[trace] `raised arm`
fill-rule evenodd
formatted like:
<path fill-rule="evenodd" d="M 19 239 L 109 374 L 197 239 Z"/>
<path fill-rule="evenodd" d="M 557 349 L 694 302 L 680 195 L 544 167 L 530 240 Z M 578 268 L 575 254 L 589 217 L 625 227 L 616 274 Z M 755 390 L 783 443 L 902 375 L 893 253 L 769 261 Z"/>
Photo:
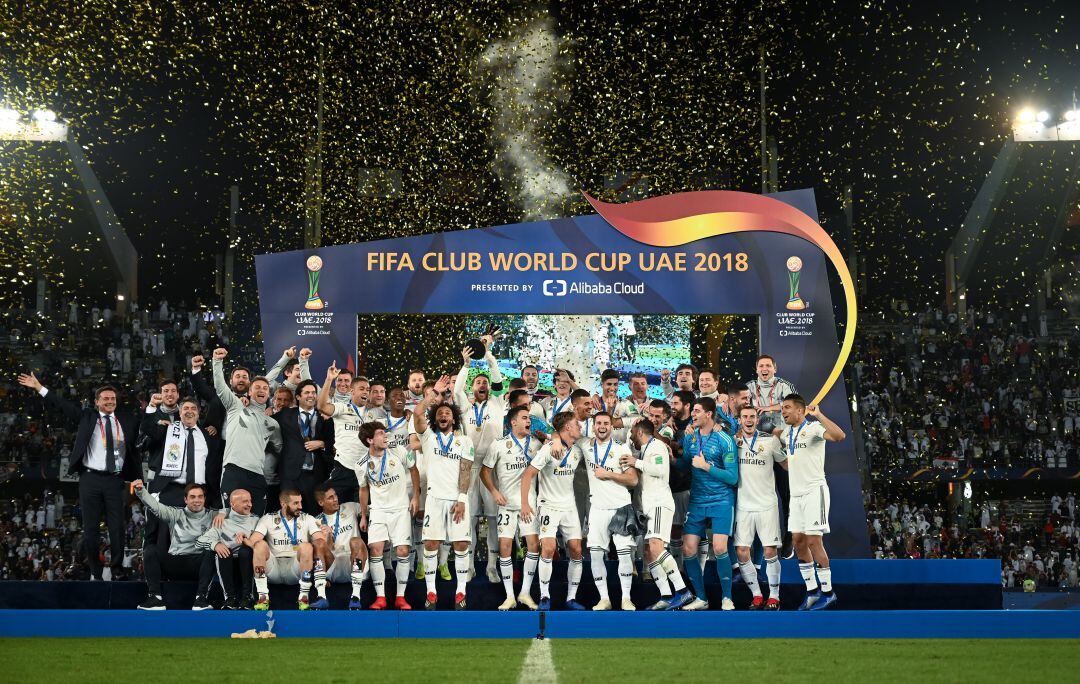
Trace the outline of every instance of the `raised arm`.
<path fill-rule="evenodd" d="M 282 355 L 272 367 L 266 371 L 265 377 L 272 382 L 276 382 L 288 361 L 294 357 L 296 353 L 296 346 L 285 349 Z"/>
<path fill-rule="evenodd" d="M 192 390 L 196 396 L 204 401 L 209 402 L 213 400 L 216 395 L 206 378 L 206 374 L 201 372 L 204 366 L 204 357 L 200 355 L 192 356 L 191 367 L 191 373 L 189 380 Z"/>
<path fill-rule="evenodd" d="M 328 368 L 326 377 L 317 398 L 317 408 L 326 418 L 330 418 L 335 414 L 336 409 L 331 400 L 331 390 L 337 378 L 340 374 L 341 370 L 336 367 L 336 360 Z"/>
<path fill-rule="evenodd" d="M 19 374 L 18 379 L 19 384 L 35 391 L 42 397 L 46 405 L 60 410 L 67 420 L 76 425 L 80 419 L 82 411 L 81 407 L 73 402 L 63 399 L 43 386 L 32 372 L 27 374 Z"/>
<path fill-rule="evenodd" d="M 455 379 L 453 390 L 453 398 L 455 403 L 462 412 L 467 411 L 471 405 L 466 394 L 465 389 L 469 371 L 471 366 L 472 355 L 471 348 L 467 345 L 460 351 L 463 359 L 463 364 Z"/>
<path fill-rule="evenodd" d="M 836 442 L 842 441 L 846 436 L 842 429 L 834 422 L 823 414 L 820 410 L 819 405 L 807 406 L 807 413 L 820 421 L 825 428 L 824 438 L 829 441 Z"/>
<path fill-rule="evenodd" d="M 174 523 L 180 520 L 183 516 L 183 509 L 176 507 L 162 504 L 151 495 L 146 489 L 142 480 L 136 480 L 131 483 L 137 497 L 146 507 L 150 511 L 161 520 Z"/>
<path fill-rule="evenodd" d="M 427 413 L 428 409 L 437 399 L 441 397 L 449 384 L 449 376 L 444 375 L 437 380 L 431 394 L 425 396 L 417 406 L 413 412 L 413 419 L 415 431 L 417 435 L 421 435 L 427 431 L 428 427 Z"/>
<path fill-rule="evenodd" d="M 312 352 L 309 348 L 304 348 L 300 350 L 299 359 L 299 364 L 301 371 L 301 380 L 309 380 L 312 378 L 309 365 L 310 359 Z"/>
<path fill-rule="evenodd" d="M 214 349 L 212 362 L 214 387 L 217 395 L 227 412 L 233 411 L 242 406 L 241 402 L 235 395 L 225 379 L 223 369 L 223 360 L 227 357 L 228 353 L 226 349 L 222 348 Z"/>

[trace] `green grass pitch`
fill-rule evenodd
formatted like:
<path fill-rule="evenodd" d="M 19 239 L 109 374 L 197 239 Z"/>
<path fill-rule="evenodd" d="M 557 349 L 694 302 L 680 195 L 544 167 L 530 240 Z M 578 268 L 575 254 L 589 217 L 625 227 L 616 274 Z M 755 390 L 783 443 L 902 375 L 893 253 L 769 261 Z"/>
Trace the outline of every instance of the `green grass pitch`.
<path fill-rule="evenodd" d="M 531 642 L 527 640 L 399 639 L 280 639 L 272 640 L 108 638 L 96 639 L 0 639 L 4 682 L 193 682 L 354 682 L 372 679 L 378 682 L 517 682 Z M 596 639 L 592 640 L 550 640 L 551 656 L 558 682 L 713 682 L 745 678 L 771 682 L 866 682 L 909 682 L 1068 681 L 1075 677 L 1080 640 L 868 639 L 756 639 L 734 640 Z"/>

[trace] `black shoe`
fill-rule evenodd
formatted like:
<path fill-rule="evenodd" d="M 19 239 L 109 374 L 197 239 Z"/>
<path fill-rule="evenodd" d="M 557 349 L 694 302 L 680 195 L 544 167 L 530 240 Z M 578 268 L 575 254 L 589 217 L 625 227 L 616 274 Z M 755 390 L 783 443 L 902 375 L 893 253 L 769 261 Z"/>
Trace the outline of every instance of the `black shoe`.
<path fill-rule="evenodd" d="M 193 611 L 199 611 L 211 609 L 212 607 L 206 596 L 201 595 L 196 597 L 193 603 L 192 608 Z"/>
<path fill-rule="evenodd" d="M 247 611 L 254 610 L 254 599 L 249 596 L 243 599 L 240 603 L 240 610 L 245 610 Z"/>
<path fill-rule="evenodd" d="M 223 606 L 224 609 L 229 610 L 241 610 L 239 599 L 236 597 L 229 597 Z"/>
<path fill-rule="evenodd" d="M 153 610 L 157 611 L 166 609 L 166 605 L 161 598 L 151 595 L 144 601 L 138 605 L 138 610 Z"/>

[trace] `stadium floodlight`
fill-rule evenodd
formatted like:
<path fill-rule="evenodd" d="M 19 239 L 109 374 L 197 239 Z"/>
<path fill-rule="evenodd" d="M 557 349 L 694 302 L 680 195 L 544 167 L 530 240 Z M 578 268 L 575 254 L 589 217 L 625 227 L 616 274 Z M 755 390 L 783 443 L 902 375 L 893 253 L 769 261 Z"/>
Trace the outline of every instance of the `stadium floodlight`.
<path fill-rule="evenodd" d="M 20 116 L 16 110 L 5 107 L 0 109 L 0 133 L 11 133 L 18 129 Z"/>
<path fill-rule="evenodd" d="M 1049 111 L 1044 110 L 1040 110 L 1036 116 L 1036 120 L 1040 123 L 1044 123 L 1048 121 L 1050 117 Z"/>
<path fill-rule="evenodd" d="M 1073 109 L 1075 110 L 1070 110 L 1064 113 L 1064 121 L 1070 122 L 1077 121 L 1080 117 L 1080 111 Z"/>
<path fill-rule="evenodd" d="M 1016 121 L 1019 123 L 1028 123 L 1036 121 L 1036 114 L 1034 110 L 1030 108 L 1024 108 L 1017 114 Z"/>
<path fill-rule="evenodd" d="M 59 142 L 65 141 L 68 135 L 68 126 L 64 121 L 60 120 L 54 111 L 43 108 L 34 110 L 29 117 L 24 117 L 17 110 L 4 106 L 0 111 L 0 140 Z"/>

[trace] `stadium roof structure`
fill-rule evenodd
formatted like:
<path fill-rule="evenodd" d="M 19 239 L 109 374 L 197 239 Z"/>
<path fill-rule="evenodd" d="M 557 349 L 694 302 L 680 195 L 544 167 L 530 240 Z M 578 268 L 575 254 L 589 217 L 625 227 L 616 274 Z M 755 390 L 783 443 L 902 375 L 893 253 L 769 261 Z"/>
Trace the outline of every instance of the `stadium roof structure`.
<path fill-rule="evenodd" d="M 950 308 L 963 307 L 966 299 L 991 304 L 1026 303 L 1039 287 L 1049 270 L 1062 259 L 1059 249 L 1076 219 L 1080 202 L 1080 141 L 1053 140 L 1030 142 L 1010 139 L 1005 142 L 946 254 L 947 297 Z"/>
<path fill-rule="evenodd" d="M 125 231 L 72 131 L 63 122 L 50 122 L 47 126 L 21 120 L 0 128 L 0 224 L 4 225 L 3 249 L 6 262 L 0 275 L 5 282 L 11 281 L 15 272 L 21 271 L 32 280 L 41 276 L 60 291 L 69 294 L 84 293 L 96 299 L 116 296 L 118 309 L 122 310 L 137 294 L 138 253 Z"/>

